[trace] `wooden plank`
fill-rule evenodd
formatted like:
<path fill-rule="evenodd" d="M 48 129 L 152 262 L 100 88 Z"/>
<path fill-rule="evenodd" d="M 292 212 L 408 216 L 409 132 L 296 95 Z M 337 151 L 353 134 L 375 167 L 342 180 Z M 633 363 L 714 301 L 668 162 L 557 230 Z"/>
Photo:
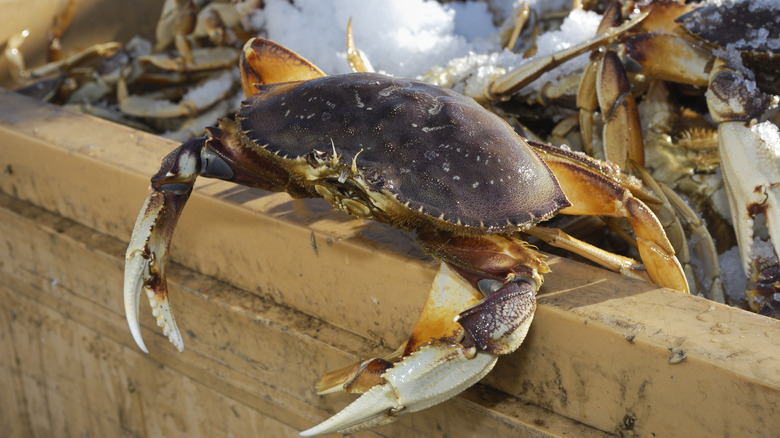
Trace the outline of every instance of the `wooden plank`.
<path fill-rule="evenodd" d="M 0 246 L 9 250 L 0 254 L 0 301 L 5 314 L 12 311 L 22 315 L 11 327 L 13 351 L 21 359 L 2 371 L 26 382 L 25 392 L 46 415 L 35 415 L 32 436 L 47 436 L 56 430 L 68 437 L 83 429 L 111 436 L 121 434 L 159 436 L 218 436 L 255 434 L 261 436 L 292 436 L 345 404 L 352 396 L 317 397 L 311 387 L 320 373 L 361 356 L 387 352 L 388 349 L 313 318 L 177 266 L 171 272 L 171 283 L 181 290 L 182 307 L 200 323 L 192 328 L 190 347 L 182 355 L 172 350 L 163 337 L 146 328 L 151 355 L 142 355 L 128 335 L 120 301 L 112 283 L 122 278 L 122 242 L 0 193 Z M 536 406 L 528 406 L 488 388 L 482 386 L 468 391 L 466 396 L 426 412 L 402 419 L 398 424 L 364 436 L 421 436 L 468 431 L 504 434 L 533 433 L 542 436 L 572 435 L 588 437 L 603 436 L 600 432 Z"/>
<path fill-rule="evenodd" d="M 81 436 L 86 432 L 100 436 L 227 436 L 237 434 L 267 431 L 275 436 L 295 436 L 297 432 L 292 428 L 234 401 L 175 370 L 147 360 L 131 349 L 108 339 L 102 334 L 81 325 L 61 312 L 63 308 L 53 309 L 39 304 L 27 294 L 31 289 L 4 273 L 1 297 L 21 313 L 35 317 L 16 322 L 15 333 L 18 337 L 14 345 L 17 351 L 34 349 L 41 360 L 42 368 L 19 366 L 2 373 L 19 377 L 25 385 L 25 397 L 29 400 L 27 418 L 33 419 L 29 436 Z M 78 355 L 72 362 L 61 362 L 61 356 Z M 247 420 L 243 425 L 233 425 L 230 418 Z M 30 337 L 46 337 L 45 341 L 30 343 Z"/>
<path fill-rule="evenodd" d="M 12 308 L 4 306 L 0 309 L 0 378 L 0 407 L 0 429 L 10 436 L 26 437 L 33 436 L 31 428 L 30 412 L 25 395 L 21 375 L 10 371 L 21 363 L 17 356 L 13 347 L 13 328 L 12 323 L 16 320 L 18 313 Z"/>

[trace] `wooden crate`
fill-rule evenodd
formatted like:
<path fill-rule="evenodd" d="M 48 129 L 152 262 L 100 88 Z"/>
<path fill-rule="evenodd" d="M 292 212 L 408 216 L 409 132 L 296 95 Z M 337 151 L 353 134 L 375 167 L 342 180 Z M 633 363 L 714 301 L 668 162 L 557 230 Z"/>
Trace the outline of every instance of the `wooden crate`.
<path fill-rule="evenodd" d="M 0 429 L 10 436 L 293 436 L 346 405 L 353 396 L 315 396 L 313 384 L 321 374 L 367 356 L 384 355 L 404 340 L 416 318 L 437 268 L 407 235 L 378 224 L 352 219 L 317 200 L 303 201 L 211 180 L 200 181 L 183 215 L 174 240 L 170 281 L 173 308 L 184 336 L 185 350 L 181 355 L 167 342 L 143 306 L 141 320 L 150 355 L 138 351 L 126 327 L 121 295 L 124 250 L 149 182 L 162 157 L 177 145 L 164 139 L 0 91 L 0 383 Z M 522 349 L 504 358 L 484 381 L 455 399 L 363 436 L 771 436 L 779 430 L 780 372 L 779 322 L 562 259 L 552 257 L 535 322 Z"/>

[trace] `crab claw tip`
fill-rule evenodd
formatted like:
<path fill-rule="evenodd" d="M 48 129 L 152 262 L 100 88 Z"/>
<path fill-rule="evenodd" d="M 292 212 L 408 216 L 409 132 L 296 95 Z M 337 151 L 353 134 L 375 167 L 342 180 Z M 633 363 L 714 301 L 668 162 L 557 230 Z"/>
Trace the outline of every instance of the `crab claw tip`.
<path fill-rule="evenodd" d="M 133 338 L 140 349 L 148 354 L 148 349 L 144 344 L 141 333 L 138 318 L 140 307 L 139 303 L 143 286 L 143 273 L 148 270 L 148 262 L 136 251 L 128 251 L 126 258 L 125 270 L 124 293 L 124 298 L 125 312 L 128 325 Z"/>
<path fill-rule="evenodd" d="M 339 431 L 344 432 L 360 430 L 385 424 L 393 421 L 392 412 L 398 405 L 392 388 L 388 385 L 376 385 L 350 405 L 334 416 L 316 426 L 304 431 L 300 432 L 300 436 L 314 436 Z"/>
<path fill-rule="evenodd" d="M 163 329 L 163 333 L 167 336 L 169 341 L 176 347 L 179 352 L 183 351 L 183 339 L 173 316 L 169 303 L 167 299 L 161 302 L 156 301 L 153 294 L 150 298 L 150 303 L 153 309 L 153 313 L 157 320 L 157 325 Z"/>

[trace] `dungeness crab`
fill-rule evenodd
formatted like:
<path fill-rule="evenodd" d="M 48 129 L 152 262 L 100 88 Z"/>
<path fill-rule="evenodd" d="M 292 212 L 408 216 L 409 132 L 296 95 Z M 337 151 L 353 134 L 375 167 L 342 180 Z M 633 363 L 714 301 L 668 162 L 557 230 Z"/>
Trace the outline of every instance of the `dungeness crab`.
<path fill-rule="evenodd" d="M 150 193 L 136 223 L 126 257 L 125 292 L 126 315 L 134 339 L 145 352 L 138 321 L 139 299 L 145 290 L 159 324 L 177 349 L 183 349 L 182 339 L 171 312 L 167 296 L 165 261 L 175 224 L 198 176 L 218 178 L 262 189 L 287 192 L 294 197 L 321 197 L 352 216 L 379 221 L 415 233 L 422 248 L 443 265 L 410 338 L 394 357 L 368 360 L 325 376 L 317 386 L 321 393 L 341 390 L 364 393 L 355 403 L 302 435 L 361 429 L 389 423 L 402 413 L 418 411 L 447 399 L 472 385 L 490 371 L 499 356 L 517 349 L 524 339 L 536 308 L 535 296 L 548 270 L 544 257 L 524 242 L 521 232 L 542 237 L 627 275 L 645 277 L 660 285 L 687 292 L 685 276 L 658 219 L 639 198 L 650 195 L 637 180 L 624 175 L 611 164 L 521 138 L 505 122 L 467 97 L 430 84 L 371 73 L 327 76 L 300 56 L 265 39 L 249 40 L 242 53 L 242 83 L 247 97 L 233 120 L 221 120 L 218 127 L 207 128 L 207 135 L 184 143 L 166 157 L 152 181 Z M 632 225 L 644 265 L 584 244 L 558 231 L 536 225 L 556 214 L 626 216 Z"/>

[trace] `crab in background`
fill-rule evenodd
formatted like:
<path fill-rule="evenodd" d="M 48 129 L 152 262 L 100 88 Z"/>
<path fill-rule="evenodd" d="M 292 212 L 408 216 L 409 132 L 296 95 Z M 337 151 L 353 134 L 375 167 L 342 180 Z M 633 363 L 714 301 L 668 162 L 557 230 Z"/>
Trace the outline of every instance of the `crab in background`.
<path fill-rule="evenodd" d="M 772 317 L 780 316 L 780 242 L 780 206 L 776 197 L 780 180 L 777 97 L 780 66 L 777 13 L 779 8 L 769 2 L 732 1 L 715 4 L 661 0 L 640 2 L 620 1 L 579 2 L 579 7 L 598 10 L 603 16 L 595 36 L 560 52 L 530 59 L 513 69 L 468 58 L 452 60 L 446 67 L 435 69 L 423 76 L 434 83 L 460 89 L 509 118 L 529 118 L 529 122 L 517 121 L 517 129 L 525 136 L 563 145 L 615 163 L 642 178 L 663 202 L 649 205 L 660 218 L 685 269 L 691 290 L 713 300 L 747 308 Z M 576 56 L 590 52 L 590 61 L 581 69 L 539 87 L 526 87 L 533 81 Z M 746 287 L 733 281 L 725 289 L 721 267 L 731 270 L 732 261 L 719 255 L 732 247 L 739 253 L 741 268 L 748 280 Z M 553 129 L 536 127 L 541 122 L 555 121 Z M 478 74 L 481 69 L 498 72 L 492 77 Z M 528 32 L 530 40 L 520 50 L 533 45 L 534 32 Z M 621 226 L 610 220 L 612 228 Z"/>
<path fill-rule="evenodd" d="M 42 35 L 31 36 L 27 29 L 12 36 L 6 45 L 5 55 L 17 84 L 16 92 L 130 126 L 136 129 L 154 132 L 175 140 L 182 141 L 200 134 L 203 126 L 231 113 L 240 100 L 239 74 L 236 68 L 243 43 L 257 31 L 246 22 L 247 16 L 262 3 L 258 0 L 227 2 L 202 2 L 167 0 L 163 3 L 153 42 L 139 35 L 124 43 L 105 41 L 64 57 L 58 40 L 69 26 L 75 10 L 80 6 L 74 0 L 62 1 L 55 14 L 48 37 L 49 45 L 48 63 L 34 68 L 26 68 L 23 46 L 25 39 L 40 39 Z"/>
<path fill-rule="evenodd" d="M 270 41 L 257 38 L 245 43 L 241 59 L 242 86 L 247 97 L 233 119 L 223 119 L 204 136 L 185 142 L 164 159 L 136 223 L 126 257 L 124 294 L 127 320 L 134 339 L 145 352 L 138 321 L 140 296 L 147 294 L 158 324 L 180 351 L 184 344 L 168 304 L 165 264 L 173 230 L 198 176 L 217 178 L 271 191 L 285 191 L 293 197 L 322 197 L 337 208 L 355 217 L 374 220 L 415 233 L 421 248 L 442 265 L 410 339 L 391 357 L 370 359 L 324 376 L 317 386 L 320 394 L 342 390 L 364 394 L 344 410 L 303 434 L 310 435 L 367 428 L 389 423 L 403 413 L 418 411 L 448 399 L 477 382 L 492 369 L 499 356 L 516 350 L 524 340 L 536 308 L 535 296 L 548 270 L 544 257 L 525 243 L 523 235 L 535 235 L 623 274 L 688 293 L 686 278 L 658 219 L 641 199 L 655 199 L 652 193 L 638 180 L 621 173 L 614 165 L 521 137 L 503 120 L 464 95 L 417 81 L 366 73 L 327 76 L 302 57 Z M 599 249 L 539 223 L 559 213 L 626 217 L 632 224 L 643 263 Z"/>

